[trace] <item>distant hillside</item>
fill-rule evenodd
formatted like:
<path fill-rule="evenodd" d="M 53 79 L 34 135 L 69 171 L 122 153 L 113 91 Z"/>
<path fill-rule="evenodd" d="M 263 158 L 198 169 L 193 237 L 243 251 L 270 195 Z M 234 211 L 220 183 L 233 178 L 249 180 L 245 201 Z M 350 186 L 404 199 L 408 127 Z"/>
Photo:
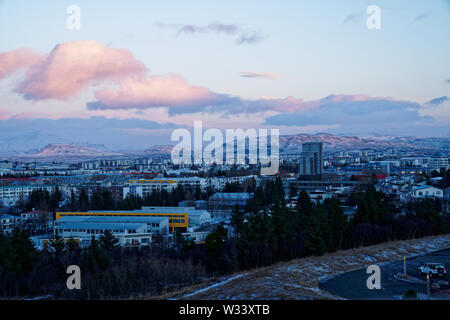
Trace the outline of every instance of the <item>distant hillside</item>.
<path fill-rule="evenodd" d="M 147 155 L 168 154 L 170 154 L 173 148 L 173 146 L 169 145 L 156 145 L 148 148 L 144 151 L 144 154 Z"/>
<path fill-rule="evenodd" d="M 113 156 L 117 156 L 121 154 L 115 153 L 77 145 L 67 144 L 50 144 L 45 147 L 36 153 L 31 154 L 27 154 L 26 157 L 39 158 L 50 157 L 48 158 L 55 157 L 96 157 Z"/>
<path fill-rule="evenodd" d="M 289 136 L 280 136 L 280 149 L 285 152 L 301 151 L 302 144 L 306 142 L 324 142 L 324 148 L 328 150 L 349 149 L 378 149 L 393 148 L 424 149 L 442 148 L 444 146 L 450 149 L 450 139 L 444 138 L 435 138 L 434 144 L 433 142 L 423 138 L 404 138 L 390 137 L 370 138 L 354 136 L 340 136 L 324 133 L 317 134 L 300 134 Z M 442 141 L 442 139 L 446 140 L 448 141 Z"/>
<path fill-rule="evenodd" d="M 280 136 L 280 152 L 292 153 L 301 152 L 303 143 L 310 142 L 323 142 L 325 150 L 331 150 L 368 149 L 379 150 L 388 148 L 407 149 L 425 150 L 446 149 L 450 150 L 450 138 L 429 138 L 407 137 L 379 136 L 364 137 L 354 136 L 343 136 L 323 133 L 317 134 L 301 134 Z M 169 154 L 174 146 L 167 145 L 158 145 L 149 147 L 144 153 L 148 155 L 153 154 Z"/>

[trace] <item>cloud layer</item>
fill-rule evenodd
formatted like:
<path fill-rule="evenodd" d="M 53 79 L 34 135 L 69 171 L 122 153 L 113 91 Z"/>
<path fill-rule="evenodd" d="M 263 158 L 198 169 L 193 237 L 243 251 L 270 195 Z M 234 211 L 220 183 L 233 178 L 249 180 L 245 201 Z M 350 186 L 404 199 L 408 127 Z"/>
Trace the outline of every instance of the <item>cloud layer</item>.
<path fill-rule="evenodd" d="M 124 77 L 135 74 L 142 74 L 145 70 L 145 65 L 135 60 L 129 51 L 109 48 L 102 45 L 95 41 L 81 41 L 79 42 L 69 42 L 61 45 L 57 45 L 45 59 L 31 66 L 25 76 L 25 79 L 17 86 L 16 91 L 28 99 L 36 100 L 49 99 L 66 99 L 75 95 L 81 90 L 90 85 L 94 85 L 106 80 L 115 81 L 119 81 Z"/>
<path fill-rule="evenodd" d="M 106 47 L 96 41 L 73 41 L 56 46 L 49 54 L 42 54 L 29 49 L 20 49 L 8 52 L 0 53 L 0 78 L 6 78 L 21 70 L 13 83 L 15 92 L 30 100 L 66 100 L 76 97 L 81 91 L 93 88 L 94 100 L 87 103 L 88 116 L 118 112 L 138 114 L 141 110 L 158 108 L 158 113 L 162 110 L 169 116 L 175 116 L 195 114 L 216 115 L 217 119 L 239 115 L 266 118 L 265 123 L 270 126 L 339 128 L 344 131 L 364 132 L 386 130 L 397 131 L 419 130 L 420 127 L 438 130 L 439 125 L 450 124 L 450 106 L 448 97 L 436 98 L 423 105 L 414 102 L 397 100 L 384 97 L 372 97 L 364 95 L 331 95 L 322 99 L 306 101 L 295 97 L 246 99 L 228 94 L 214 92 L 208 88 L 191 84 L 178 74 L 151 75 L 145 65 L 134 58 L 130 51 Z M 275 79 L 280 76 L 271 72 L 241 72 L 240 77 L 250 78 Z M 217 25 L 207 26 L 216 32 L 236 33 L 231 25 Z M 7 119 L 13 116 L 9 111 L 0 111 L 0 119 Z"/>
<path fill-rule="evenodd" d="M 0 53 L 0 79 L 5 77 L 15 72 L 33 65 L 44 58 L 44 55 L 33 50 L 29 48 L 22 48 L 16 50 Z"/>

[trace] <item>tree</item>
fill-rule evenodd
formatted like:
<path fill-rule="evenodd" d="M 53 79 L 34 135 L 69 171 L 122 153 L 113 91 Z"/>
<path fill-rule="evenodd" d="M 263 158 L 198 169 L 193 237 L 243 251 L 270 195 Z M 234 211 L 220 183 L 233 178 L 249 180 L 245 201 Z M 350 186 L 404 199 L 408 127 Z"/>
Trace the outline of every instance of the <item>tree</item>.
<path fill-rule="evenodd" d="M 305 225 L 307 221 L 308 217 L 310 217 L 314 214 L 313 205 L 310 198 L 308 194 L 304 190 L 300 192 L 300 193 L 297 200 L 297 205 L 296 226 L 297 228 L 301 229 L 306 226 Z"/>
<path fill-rule="evenodd" d="M 79 208 L 82 212 L 88 211 L 89 209 L 89 198 L 84 187 L 81 191 L 80 193 L 78 202 Z"/>
<path fill-rule="evenodd" d="M 95 272 L 102 271 L 106 270 L 110 262 L 108 257 L 100 246 L 98 241 L 92 236 L 90 245 L 84 253 L 82 257 L 82 262 L 86 267 Z"/>
<path fill-rule="evenodd" d="M 234 229 L 236 237 L 238 237 L 238 239 L 243 228 L 244 220 L 244 212 L 240 210 L 240 208 L 238 204 L 236 204 L 233 209 L 232 214 L 231 212 L 230 222 Z"/>
<path fill-rule="evenodd" d="M 16 261 L 15 263 L 18 268 L 17 272 L 22 273 L 27 273 L 32 270 L 33 264 L 38 258 L 39 253 L 38 252 L 30 238 L 28 232 L 24 230 L 14 229 L 11 239 L 11 244 L 13 249 L 15 253 Z"/>
<path fill-rule="evenodd" d="M 58 257 L 64 252 L 65 248 L 65 243 L 64 239 L 60 236 L 58 232 L 56 232 L 54 236 L 50 239 L 46 248 L 47 251 L 56 254 L 54 255 Z"/>
<path fill-rule="evenodd" d="M 366 192 L 358 196 L 358 208 L 354 218 L 354 223 L 363 223 L 368 222 L 372 224 L 384 224 L 388 222 L 389 214 L 389 210 L 387 206 L 387 200 L 385 194 L 381 192 L 376 191 L 374 187 L 370 187 Z"/>
<path fill-rule="evenodd" d="M 326 214 L 327 224 L 329 228 L 329 241 L 330 239 L 329 248 L 333 251 L 342 249 L 345 231 L 347 226 L 347 219 L 344 214 L 344 211 L 340 205 L 340 201 L 335 198 L 330 199 L 326 199 L 324 203 L 324 207 Z"/>
<path fill-rule="evenodd" d="M 18 264 L 18 259 L 17 254 L 13 247 L 12 242 L 11 236 L 4 235 L 1 231 L 0 233 L 0 269 L 7 273 L 15 273 L 19 271 L 20 267 Z"/>
<path fill-rule="evenodd" d="M 50 207 L 52 211 L 54 211 L 59 207 L 59 203 L 62 199 L 62 194 L 58 186 L 57 186 L 50 196 Z"/>
<path fill-rule="evenodd" d="M 117 248 L 120 246 L 118 242 L 120 242 L 118 240 L 113 234 L 110 230 L 106 230 L 100 235 L 99 240 L 99 244 L 102 249 L 108 250 L 112 249 Z"/>
<path fill-rule="evenodd" d="M 71 238 L 66 241 L 65 245 L 68 252 L 75 252 L 80 250 L 79 240 L 78 242 L 76 239 Z"/>
<path fill-rule="evenodd" d="M 219 225 L 216 229 L 216 230 L 212 232 L 206 237 L 205 241 L 205 245 L 207 249 L 208 254 L 212 257 L 217 257 L 220 251 L 227 236 L 227 230 L 222 227 L 224 226 Z"/>

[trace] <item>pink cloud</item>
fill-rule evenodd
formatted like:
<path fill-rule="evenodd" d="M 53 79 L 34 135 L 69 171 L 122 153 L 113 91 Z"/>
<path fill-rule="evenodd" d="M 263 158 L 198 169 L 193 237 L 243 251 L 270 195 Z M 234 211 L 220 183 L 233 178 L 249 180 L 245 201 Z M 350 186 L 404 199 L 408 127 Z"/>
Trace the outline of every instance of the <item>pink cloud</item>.
<path fill-rule="evenodd" d="M 26 98 L 34 100 L 51 99 L 66 99 L 75 95 L 84 88 L 90 85 L 94 85 L 106 80 L 119 81 L 124 77 L 135 74 L 139 74 L 145 72 L 145 65 L 135 59 L 128 50 L 122 50 L 105 47 L 96 41 L 92 40 L 70 42 L 56 46 L 48 56 L 44 60 L 32 65 L 26 74 L 24 80 L 17 86 L 16 91 L 24 95 Z"/>
<path fill-rule="evenodd" d="M 0 120 L 6 120 L 10 118 L 11 116 L 10 112 L 9 112 L 5 110 L 1 110 L 0 108 Z"/>
<path fill-rule="evenodd" d="M 89 103 L 88 105 L 90 109 L 118 109 L 159 107 L 163 106 L 176 107 L 181 106 L 187 108 L 200 105 L 205 106 L 218 103 L 222 100 L 221 96 L 210 91 L 209 89 L 190 85 L 181 77 L 177 75 L 157 76 L 147 76 L 141 77 L 129 77 L 120 82 L 119 88 L 107 88 L 96 92 L 95 95 L 99 102 Z"/>
<path fill-rule="evenodd" d="M 0 53 L 0 79 L 5 77 L 10 74 L 21 69 L 29 67 L 34 64 L 43 59 L 44 55 L 35 51 L 30 48 L 21 48 L 16 50 L 5 52 Z"/>

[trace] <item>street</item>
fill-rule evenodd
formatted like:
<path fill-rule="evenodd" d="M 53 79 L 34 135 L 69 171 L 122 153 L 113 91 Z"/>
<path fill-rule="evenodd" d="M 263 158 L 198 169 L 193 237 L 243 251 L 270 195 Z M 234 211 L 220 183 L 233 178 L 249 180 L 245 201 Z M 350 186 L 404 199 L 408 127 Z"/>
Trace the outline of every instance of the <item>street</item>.
<path fill-rule="evenodd" d="M 324 281 L 319 284 L 319 288 L 344 298 L 356 300 L 382 300 L 401 299 L 405 292 L 411 289 L 416 291 L 420 295 L 426 295 L 427 291 L 426 285 L 407 282 L 395 278 L 394 273 L 403 273 L 403 261 L 399 256 L 399 261 L 391 262 L 380 265 L 381 273 L 381 290 L 369 290 L 366 285 L 366 281 L 370 275 L 366 273 L 366 269 L 362 269 L 345 273 Z M 450 249 L 445 250 L 419 256 L 413 258 L 407 259 L 407 274 L 418 278 L 418 268 L 424 263 L 435 262 L 444 264 L 447 269 L 450 264 Z M 450 299 L 450 296 L 441 295 L 438 297 L 432 294 L 432 298 L 446 299 Z M 436 279 L 431 280 L 436 282 Z"/>

